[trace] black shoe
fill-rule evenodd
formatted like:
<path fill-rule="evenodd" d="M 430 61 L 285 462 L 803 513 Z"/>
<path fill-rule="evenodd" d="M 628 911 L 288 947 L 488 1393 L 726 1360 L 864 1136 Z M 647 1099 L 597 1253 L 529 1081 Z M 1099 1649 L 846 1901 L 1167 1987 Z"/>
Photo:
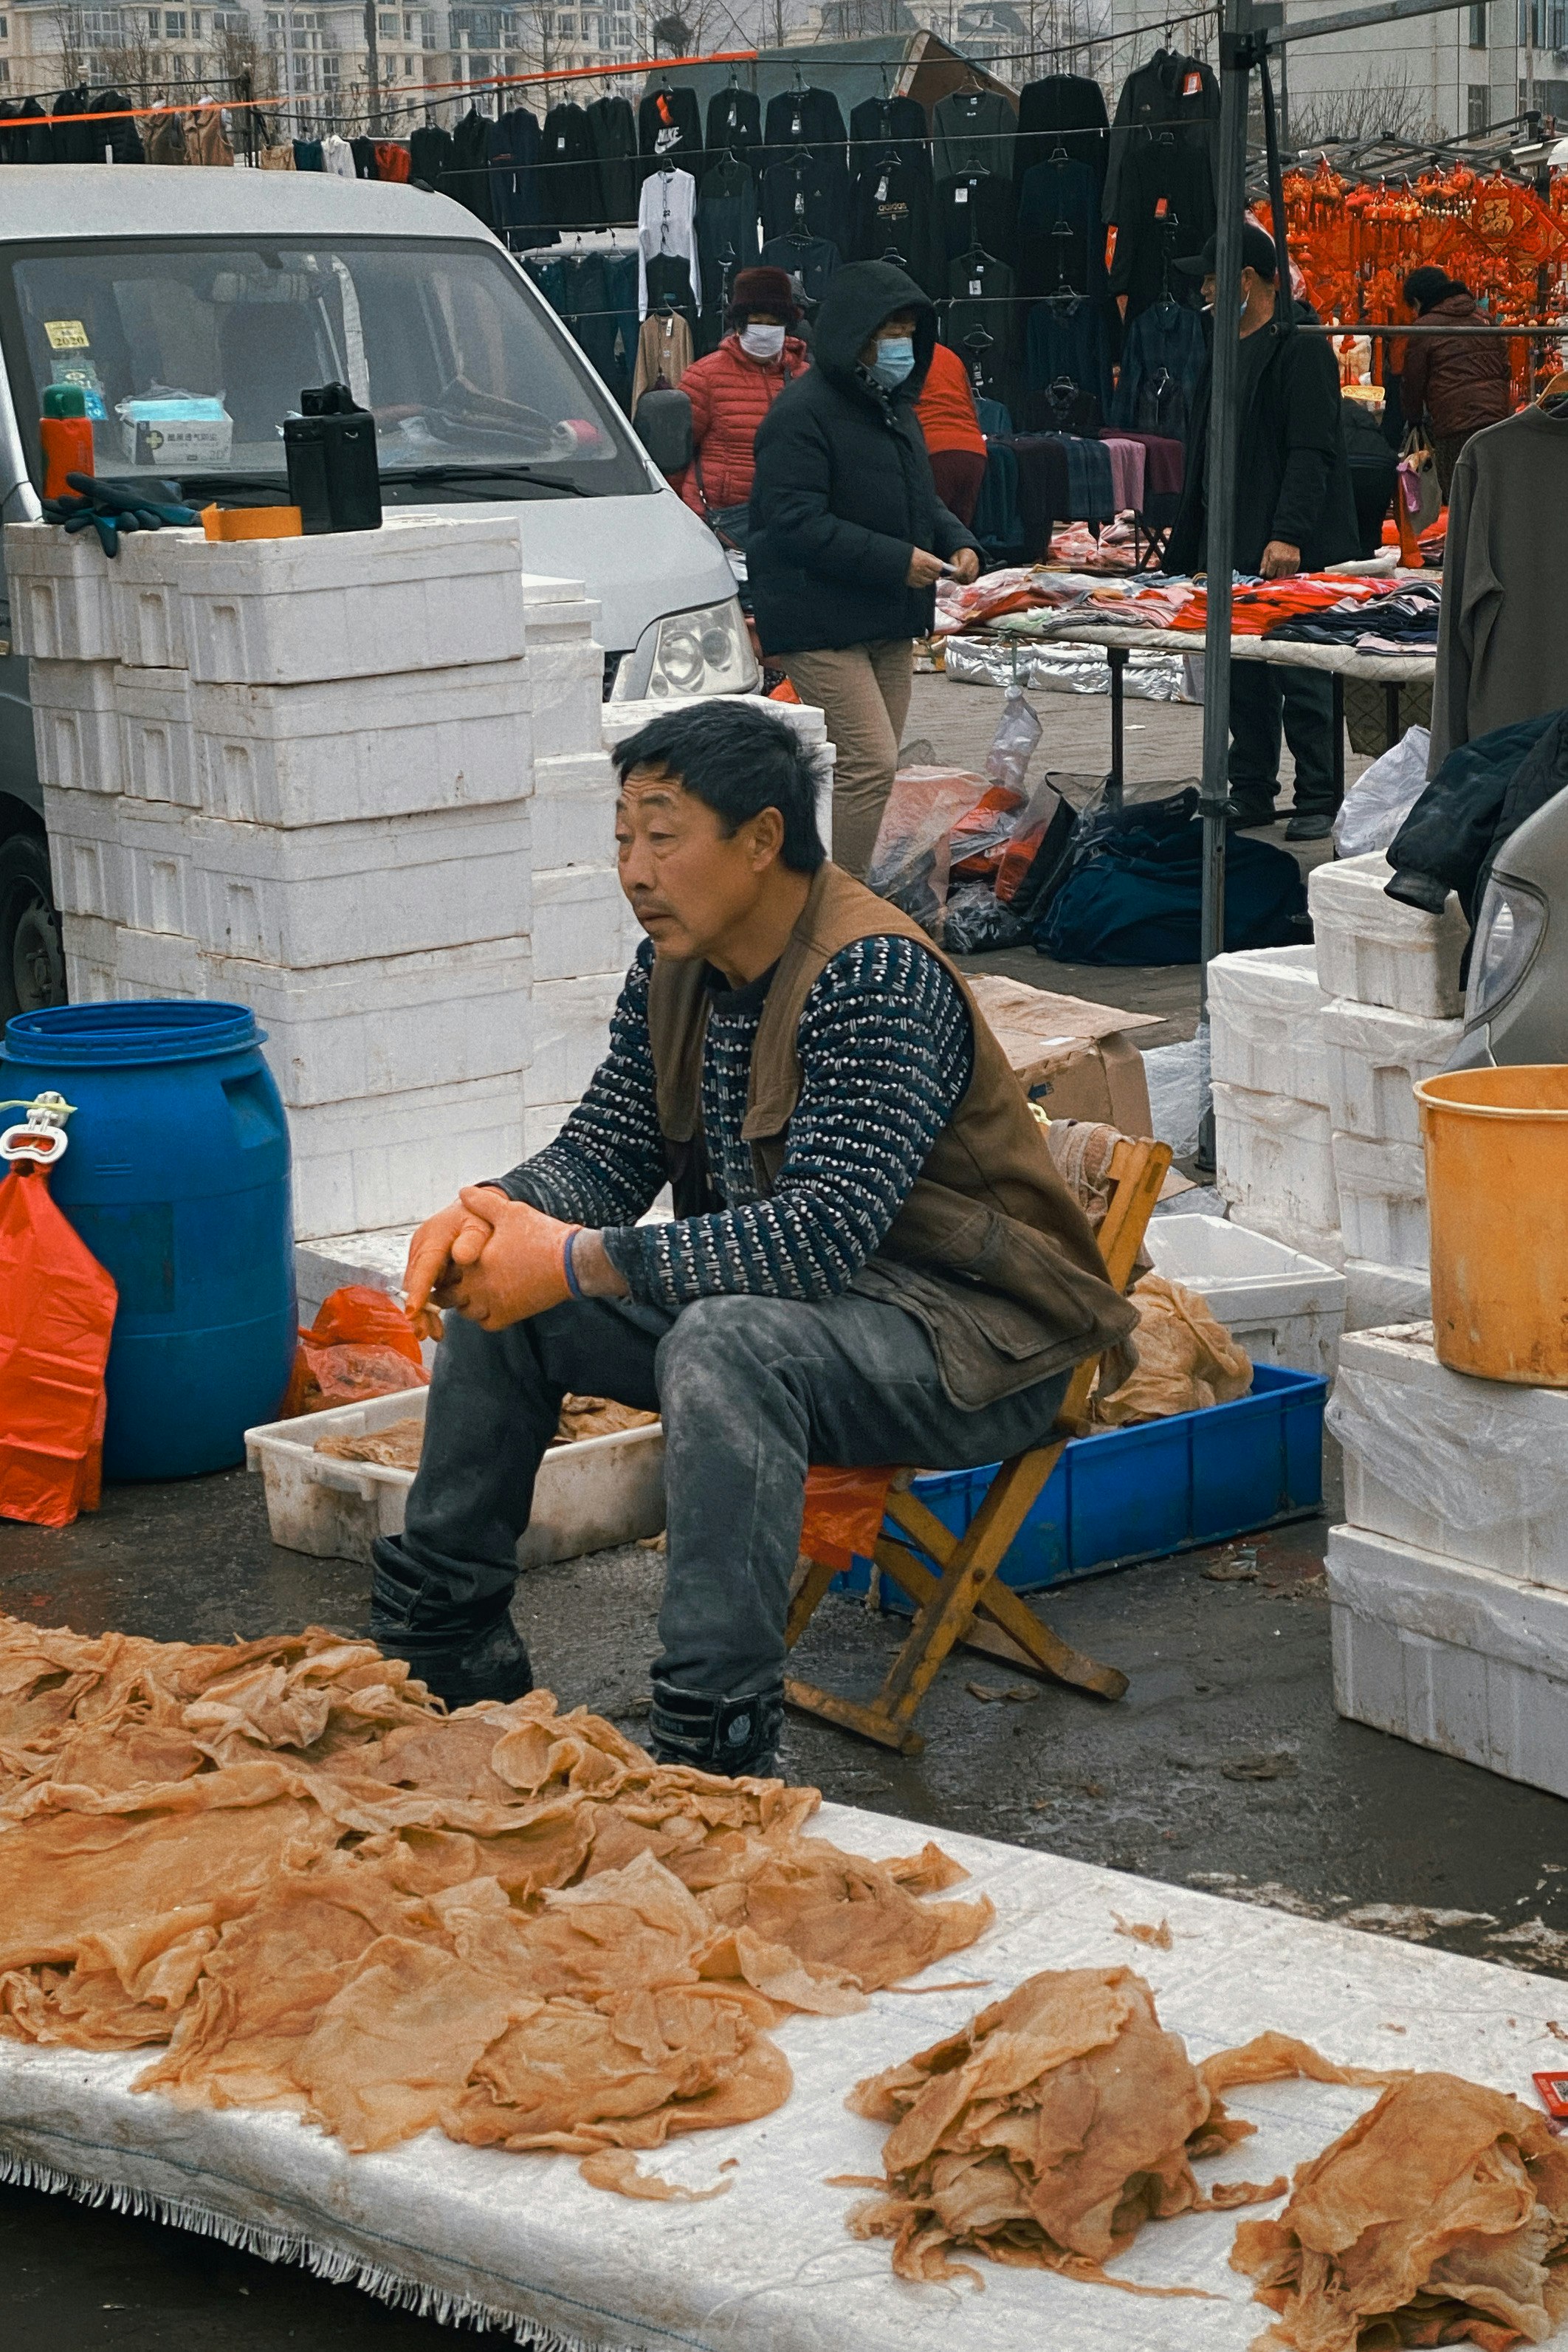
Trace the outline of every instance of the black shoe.
<path fill-rule="evenodd" d="M 1306 841 L 1321 839 L 1331 836 L 1334 820 L 1332 812 L 1318 812 L 1308 809 L 1296 811 L 1289 819 L 1285 831 L 1286 841 Z"/>
<path fill-rule="evenodd" d="M 1245 793 L 1233 793 L 1227 803 L 1226 826 L 1231 832 L 1270 827 L 1277 820 L 1273 800 Z"/>
<path fill-rule="evenodd" d="M 379 1622 L 373 1607 L 369 1633 L 384 1655 L 406 1661 L 413 1675 L 452 1710 L 487 1700 L 506 1704 L 526 1696 L 534 1687 L 528 1649 L 506 1613 L 486 1630 L 440 1637 Z"/>
<path fill-rule="evenodd" d="M 649 1742 L 656 1760 L 731 1777 L 772 1777 L 783 1726 L 783 1682 L 765 1691 L 736 1698 L 715 1698 L 655 1681 L 649 1717 Z"/>

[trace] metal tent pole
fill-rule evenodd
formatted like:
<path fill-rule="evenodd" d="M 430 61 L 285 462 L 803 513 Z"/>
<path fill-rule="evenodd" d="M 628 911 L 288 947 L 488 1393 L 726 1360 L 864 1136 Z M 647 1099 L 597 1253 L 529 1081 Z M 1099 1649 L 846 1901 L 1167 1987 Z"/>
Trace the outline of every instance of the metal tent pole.
<path fill-rule="evenodd" d="M 1228 782 L 1231 620 L 1236 518 L 1236 457 L 1238 430 L 1240 246 L 1245 201 L 1252 0 L 1226 0 L 1221 42 L 1221 100 L 1216 157 L 1216 254 L 1211 388 L 1205 471 L 1206 605 L 1201 808 L 1203 852 L 1200 965 L 1201 1018 L 1207 1022 L 1207 964 L 1224 950 Z M 1197 1165 L 1211 1173 L 1215 1165 L 1213 1097 L 1205 1092 L 1199 1129 Z"/>

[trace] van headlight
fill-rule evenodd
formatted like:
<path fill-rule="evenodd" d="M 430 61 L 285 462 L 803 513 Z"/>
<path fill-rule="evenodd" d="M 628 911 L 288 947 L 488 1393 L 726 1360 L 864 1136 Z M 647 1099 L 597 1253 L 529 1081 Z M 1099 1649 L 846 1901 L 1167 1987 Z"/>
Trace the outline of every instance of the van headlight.
<path fill-rule="evenodd" d="M 760 678 L 738 600 L 731 601 L 663 617 L 655 625 L 651 667 L 638 694 L 634 678 L 640 663 L 622 663 L 612 698 L 677 698 L 752 691 Z"/>
<path fill-rule="evenodd" d="M 1546 902 L 1537 892 L 1512 877 L 1493 876 L 1488 882 L 1475 929 L 1467 992 L 1466 1021 L 1467 1027 L 1491 1017 L 1524 978 L 1544 938 L 1548 917 Z"/>

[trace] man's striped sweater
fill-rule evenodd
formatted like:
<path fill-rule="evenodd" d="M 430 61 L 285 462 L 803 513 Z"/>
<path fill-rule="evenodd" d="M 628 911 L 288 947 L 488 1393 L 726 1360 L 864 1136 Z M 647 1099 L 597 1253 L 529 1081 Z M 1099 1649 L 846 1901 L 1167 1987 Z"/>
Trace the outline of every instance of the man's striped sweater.
<path fill-rule="evenodd" d="M 959 991 L 935 957 L 917 942 L 878 935 L 851 944 L 827 963 L 805 999 L 796 1040 L 802 1086 L 773 1194 L 758 1199 L 749 1147 L 742 1139 L 752 1054 L 771 974 L 732 992 L 714 974 L 702 1071 L 701 1110 L 712 1182 L 725 1207 L 696 1218 L 637 1224 L 666 1182 L 647 1008 L 652 942 L 640 948 L 612 1018 L 609 1054 L 555 1141 L 500 1181 L 508 1193 L 561 1219 L 605 1229 L 605 1250 L 638 1300 L 674 1310 L 700 1297 L 732 1292 L 815 1301 L 843 1292 L 880 1244 L 935 1141 L 968 1086 L 973 1059 L 969 1018 Z"/>

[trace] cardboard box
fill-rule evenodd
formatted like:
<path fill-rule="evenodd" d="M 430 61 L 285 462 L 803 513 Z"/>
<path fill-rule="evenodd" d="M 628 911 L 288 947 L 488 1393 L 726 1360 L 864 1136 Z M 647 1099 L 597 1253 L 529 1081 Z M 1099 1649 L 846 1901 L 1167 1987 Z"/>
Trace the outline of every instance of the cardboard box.
<path fill-rule="evenodd" d="M 1134 1138 L 1152 1135 L 1152 1113 L 1142 1054 L 1129 1033 L 1159 1024 L 1159 1016 L 1137 1013 L 1037 989 L 1027 983 L 994 974 L 969 974 L 970 989 L 1029 1097 L 1052 1118 L 1104 1122 Z"/>

